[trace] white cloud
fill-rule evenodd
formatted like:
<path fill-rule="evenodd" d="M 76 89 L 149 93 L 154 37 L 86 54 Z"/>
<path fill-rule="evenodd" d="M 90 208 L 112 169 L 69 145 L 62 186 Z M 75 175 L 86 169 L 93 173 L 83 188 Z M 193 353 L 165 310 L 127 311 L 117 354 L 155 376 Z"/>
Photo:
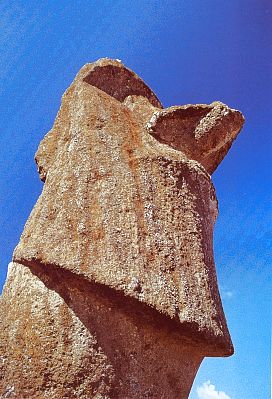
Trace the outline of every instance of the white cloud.
<path fill-rule="evenodd" d="M 225 392 L 216 390 L 214 385 L 209 382 L 211 381 L 207 381 L 202 384 L 202 386 L 198 387 L 197 388 L 198 399 L 231 399 Z"/>
<path fill-rule="evenodd" d="M 225 290 L 224 295 L 229 298 L 233 297 L 233 292 L 231 291 L 226 291 Z"/>
<path fill-rule="evenodd" d="M 229 299 L 233 297 L 234 296 L 234 292 L 230 290 L 225 289 L 225 287 L 220 286 L 220 292 L 222 296 L 222 298 L 227 298 Z"/>

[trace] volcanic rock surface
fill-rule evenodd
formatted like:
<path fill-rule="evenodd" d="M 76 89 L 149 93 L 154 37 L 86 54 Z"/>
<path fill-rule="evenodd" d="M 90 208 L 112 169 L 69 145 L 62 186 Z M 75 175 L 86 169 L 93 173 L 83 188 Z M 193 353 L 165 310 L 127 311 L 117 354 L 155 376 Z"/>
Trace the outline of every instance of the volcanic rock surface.
<path fill-rule="evenodd" d="M 242 114 L 217 101 L 209 105 L 187 105 L 163 109 L 157 97 L 141 79 L 117 60 L 103 59 L 83 67 L 63 96 L 61 106 L 52 129 L 41 142 L 35 157 L 41 180 L 45 182 L 42 193 L 27 222 L 11 263 L 0 306 L 2 316 L 0 337 L 1 341 L 0 398 L 120 398 L 187 398 L 197 370 L 204 356 L 230 356 L 233 350 L 219 295 L 213 256 L 213 228 L 217 215 L 217 200 L 210 176 L 224 157 L 244 123 Z"/>

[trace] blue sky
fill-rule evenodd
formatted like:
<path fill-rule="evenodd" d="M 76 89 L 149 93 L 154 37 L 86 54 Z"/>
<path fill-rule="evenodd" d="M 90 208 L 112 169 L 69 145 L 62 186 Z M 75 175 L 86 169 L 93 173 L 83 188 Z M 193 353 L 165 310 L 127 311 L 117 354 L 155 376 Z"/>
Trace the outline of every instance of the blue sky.
<path fill-rule="evenodd" d="M 41 139 L 51 127 L 60 104 L 60 98 L 82 65 L 102 57 L 118 58 L 142 77 L 166 106 L 190 103 L 208 103 L 219 100 L 244 112 L 246 125 L 226 158 L 213 176 L 219 202 L 220 214 L 216 227 L 214 248 L 219 282 L 225 311 L 236 352 L 233 357 L 225 359 L 206 359 L 200 368 L 189 399 L 265 399 L 269 397 L 270 337 L 270 304 L 269 291 L 271 287 L 270 267 L 271 239 L 271 149 L 271 91 L 272 87 L 271 66 L 272 9 L 270 1 L 256 0 L 125 1 L 23 1 L 1 0 L 0 5 L 0 65 L 1 71 L 0 94 L 1 98 L 0 173 L 0 239 L 1 253 L 0 286 L 4 282 L 8 263 L 28 216 L 42 189 L 33 159 L 34 154 Z"/>

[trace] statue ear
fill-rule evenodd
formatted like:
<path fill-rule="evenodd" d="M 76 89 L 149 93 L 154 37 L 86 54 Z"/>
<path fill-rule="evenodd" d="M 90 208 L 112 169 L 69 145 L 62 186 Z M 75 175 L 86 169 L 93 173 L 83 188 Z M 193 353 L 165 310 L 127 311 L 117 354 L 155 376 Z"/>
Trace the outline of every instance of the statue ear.
<path fill-rule="evenodd" d="M 230 108 L 219 102 L 215 102 L 209 105 L 188 105 L 176 107 L 171 107 L 154 113 L 147 126 L 147 131 L 159 141 L 172 147 L 184 153 L 189 159 L 193 159 L 201 163 L 211 175 L 225 156 L 242 127 L 244 122 L 244 117 L 240 112 Z"/>
<path fill-rule="evenodd" d="M 152 105 L 158 108 L 162 108 L 161 103 L 151 89 L 132 71 L 124 66 L 120 61 L 103 58 L 92 64 L 88 64 L 88 71 L 83 80 L 87 83 L 100 89 L 121 102 L 129 95 L 134 95 L 146 97 Z"/>

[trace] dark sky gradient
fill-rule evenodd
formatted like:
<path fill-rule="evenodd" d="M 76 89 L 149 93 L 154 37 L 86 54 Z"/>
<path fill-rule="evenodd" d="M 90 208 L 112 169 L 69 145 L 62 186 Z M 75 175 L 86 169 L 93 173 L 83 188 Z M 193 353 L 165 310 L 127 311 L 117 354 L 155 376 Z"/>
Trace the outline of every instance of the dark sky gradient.
<path fill-rule="evenodd" d="M 39 142 L 51 127 L 60 104 L 61 95 L 70 84 L 78 70 L 86 63 L 102 57 L 118 58 L 142 77 L 156 93 L 165 106 L 193 103 L 208 103 L 219 100 L 244 112 L 246 125 L 226 158 L 213 176 L 221 211 L 215 230 L 215 256 L 223 303 L 237 354 L 227 359 L 206 359 L 197 376 L 190 398 L 198 398 L 196 388 L 209 380 L 232 399 L 265 399 L 269 397 L 270 291 L 271 287 L 270 267 L 271 241 L 271 158 L 271 91 L 272 87 L 271 66 L 272 9 L 270 1 L 259 0 L 123 1 L 1 1 L 0 3 L 0 65 L 2 78 L 0 84 L 1 101 L 0 172 L 1 183 L 0 190 L 1 256 L 0 287 L 4 281 L 8 264 L 28 216 L 42 189 L 33 158 Z"/>

